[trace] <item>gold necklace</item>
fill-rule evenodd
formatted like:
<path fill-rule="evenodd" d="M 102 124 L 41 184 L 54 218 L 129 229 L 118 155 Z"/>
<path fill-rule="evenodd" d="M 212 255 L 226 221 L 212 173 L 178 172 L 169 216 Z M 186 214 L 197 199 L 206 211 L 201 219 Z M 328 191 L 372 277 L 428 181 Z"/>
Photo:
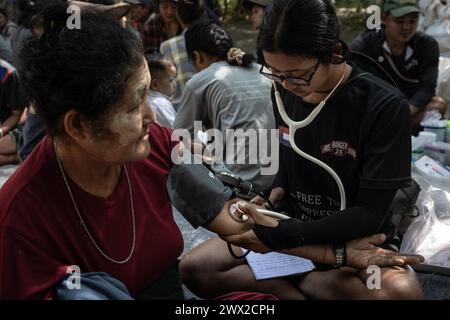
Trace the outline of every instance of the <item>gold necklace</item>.
<path fill-rule="evenodd" d="M 133 233 L 133 240 L 131 249 L 129 255 L 123 260 L 118 260 L 114 259 L 109 256 L 102 250 L 93 237 L 89 231 L 86 224 L 79 211 L 78 207 L 76 203 L 64 171 L 62 165 L 57 149 L 56 139 L 55 137 L 53 141 L 56 157 L 59 167 L 61 173 L 67 189 L 78 217 L 83 228 L 91 241 L 102 256 L 111 262 L 118 264 L 124 264 L 128 262 L 131 258 L 133 254 L 135 249 L 136 235 L 136 231 L 135 216 L 133 202 L 132 194 L 131 185 L 128 173 L 125 165 L 123 165 L 124 170 L 127 180 L 129 189 L 129 193 L 131 206 L 131 210 Z"/>

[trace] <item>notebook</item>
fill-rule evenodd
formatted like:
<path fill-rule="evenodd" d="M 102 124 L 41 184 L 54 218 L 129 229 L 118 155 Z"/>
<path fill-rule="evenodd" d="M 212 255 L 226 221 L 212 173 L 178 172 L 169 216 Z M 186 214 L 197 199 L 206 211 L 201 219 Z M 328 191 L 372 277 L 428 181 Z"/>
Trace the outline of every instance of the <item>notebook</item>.
<path fill-rule="evenodd" d="M 285 254 L 274 252 L 263 254 L 251 252 L 245 257 L 256 279 L 259 280 L 268 279 L 301 274 L 309 272 L 316 268 L 311 260 Z M 242 249 L 244 253 L 247 250 Z"/>

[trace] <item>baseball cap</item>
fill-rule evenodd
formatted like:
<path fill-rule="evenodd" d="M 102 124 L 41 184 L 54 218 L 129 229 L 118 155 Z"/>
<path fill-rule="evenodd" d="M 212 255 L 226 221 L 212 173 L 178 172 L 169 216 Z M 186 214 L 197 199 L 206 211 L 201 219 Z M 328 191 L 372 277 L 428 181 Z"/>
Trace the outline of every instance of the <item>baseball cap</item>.
<path fill-rule="evenodd" d="M 244 6 L 247 10 L 251 10 L 252 6 L 254 5 L 258 5 L 265 8 L 266 7 L 271 4 L 272 4 L 273 0 L 245 0 L 243 4 Z"/>
<path fill-rule="evenodd" d="M 386 0 L 384 5 L 383 12 L 385 13 L 389 13 L 396 18 L 404 16 L 411 13 L 420 13 L 421 11 L 416 0 Z"/>

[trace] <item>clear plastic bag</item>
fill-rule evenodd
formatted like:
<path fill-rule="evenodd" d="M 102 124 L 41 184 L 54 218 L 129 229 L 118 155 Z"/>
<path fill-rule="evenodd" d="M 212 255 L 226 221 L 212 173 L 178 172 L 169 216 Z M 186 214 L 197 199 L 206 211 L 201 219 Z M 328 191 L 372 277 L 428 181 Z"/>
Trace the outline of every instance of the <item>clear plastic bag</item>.
<path fill-rule="evenodd" d="M 438 178 L 416 174 L 413 178 L 421 184 L 422 192 L 419 196 L 417 203 L 421 214 L 410 224 L 403 238 L 401 246 L 401 252 L 419 254 L 424 256 L 426 260 L 423 266 L 419 267 L 418 270 L 423 270 L 439 272 L 446 274 L 450 274 L 450 179 Z"/>
<path fill-rule="evenodd" d="M 439 0 L 421 0 L 419 4 L 421 8 L 424 15 L 421 19 L 420 24 L 420 30 L 435 38 L 439 44 L 441 55 L 445 56 L 450 57 L 450 6 L 448 3 L 446 4 Z"/>
<path fill-rule="evenodd" d="M 450 103 L 450 57 L 448 58 L 441 57 L 440 60 L 439 69 L 439 73 L 437 91 L 437 95 L 443 98 L 449 103 Z M 446 118 L 449 119 L 450 117 L 450 108 L 448 108 Z M 450 37 L 449 39 L 449 46 L 450 44 Z"/>

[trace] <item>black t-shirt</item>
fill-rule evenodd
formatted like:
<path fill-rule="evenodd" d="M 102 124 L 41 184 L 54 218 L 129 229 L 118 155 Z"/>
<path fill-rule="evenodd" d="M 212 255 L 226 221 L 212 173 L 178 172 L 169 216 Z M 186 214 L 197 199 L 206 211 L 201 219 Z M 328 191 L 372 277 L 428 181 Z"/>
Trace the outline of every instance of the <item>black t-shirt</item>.
<path fill-rule="evenodd" d="M 18 76 L 16 71 L 13 66 L 12 66 L 4 60 L 0 60 L 0 123 L 8 119 L 11 115 L 13 110 L 23 110 L 27 106 L 28 102 L 25 94 L 20 84 Z"/>
<path fill-rule="evenodd" d="M 405 53 L 401 56 L 394 56 L 391 52 L 386 40 L 384 29 L 377 30 L 370 30 L 361 34 L 354 40 L 350 46 L 352 51 L 360 52 L 368 56 L 377 62 L 393 79 L 402 93 L 406 95 L 410 103 L 420 109 L 425 108 L 435 94 L 437 84 L 439 61 L 439 47 L 437 41 L 433 38 L 423 33 L 419 32 L 407 43 Z M 391 81 L 382 72 L 376 74 L 387 81 Z M 391 58 L 398 72 L 395 72 L 387 58 Z M 362 68 L 365 69 L 363 65 L 358 65 Z"/>
<path fill-rule="evenodd" d="M 339 176 L 345 188 L 347 208 L 354 206 L 360 189 L 394 190 L 410 185 L 410 113 L 409 106 L 405 98 L 399 91 L 380 79 L 353 66 L 353 70 L 349 79 L 328 101 L 314 121 L 306 127 L 296 131 L 295 140 L 300 149 L 330 166 Z M 289 145 L 288 130 L 277 109 L 273 98 L 276 119 L 280 141 L 280 167 L 273 187 L 283 187 L 287 193 L 290 210 L 289 214 L 303 221 L 311 221 L 335 214 L 340 211 L 340 199 L 338 187 L 331 175 L 322 168 L 298 155 Z M 287 112 L 291 119 L 298 121 L 305 119 L 316 106 L 305 102 L 297 96 L 278 85 L 279 90 Z"/>

